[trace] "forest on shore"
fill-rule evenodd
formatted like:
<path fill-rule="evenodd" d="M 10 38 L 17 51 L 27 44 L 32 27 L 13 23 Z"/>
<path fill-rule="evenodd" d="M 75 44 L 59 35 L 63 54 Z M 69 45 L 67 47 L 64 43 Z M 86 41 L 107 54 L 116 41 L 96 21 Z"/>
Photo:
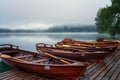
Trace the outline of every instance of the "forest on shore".
<path fill-rule="evenodd" d="M 18 33 L 27 32 L 25 33 L 30 32 L 96 32 L 96 26 L 94 25 L 82 25 L 84 26 L 76 25 L 60 25 L 62 26 L 58 25 L 60 26 L 54 26 L 44 30 L 38 29 L 25 29 L 27 30 L 23 29 L 18 29 L 14 30 L 10 29 L 6 29 L 2 28 L 0 29 L 0 33 L 4 33 L 2 32 L 9 33 Z"/>

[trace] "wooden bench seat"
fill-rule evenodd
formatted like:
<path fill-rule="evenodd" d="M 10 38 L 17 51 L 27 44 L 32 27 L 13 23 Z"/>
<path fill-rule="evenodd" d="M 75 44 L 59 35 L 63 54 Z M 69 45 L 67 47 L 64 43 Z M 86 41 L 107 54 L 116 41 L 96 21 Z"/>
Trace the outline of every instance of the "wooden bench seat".
<path fill-rule="evenodd" d="M 38 60 L 32 61 L 32 63 L 43 62 L 44 62 L 50 59 L 40 59 Z"/>
<path fill-rule="evenodd" d="M 22 55 L 24 56 L 19 56 L 13 58 L 23 58 L 32 57 L 34 55 Z"/>

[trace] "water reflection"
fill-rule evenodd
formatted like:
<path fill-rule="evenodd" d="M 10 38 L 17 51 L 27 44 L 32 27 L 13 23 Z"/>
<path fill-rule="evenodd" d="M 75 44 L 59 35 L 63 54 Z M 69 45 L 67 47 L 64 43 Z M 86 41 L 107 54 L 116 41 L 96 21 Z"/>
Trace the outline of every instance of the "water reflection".
<path fill-rule="evenodd" d="M 102 37 L 103 38 L 109 38 L 109 35 L 100 34 L 96 33 L 4 33 L 0 34 L 0 44 L 7 44 L 5 43 L 19 45 L 20 47 L 21 48 L 26 50 L 35 51 L 36 53 L 35 44 L 39 42 L 50 44 L 55 44 L 55 43 L 60 41 L 64 39 L 65 38 L 71 38 L 79 40 L 87 41 L 88 40 L 95 40 Z"/>
<path fill-rule="evenodd" d="M 0 61 L 0 73 L 6 71 L 13 69 L 2 61 Z"/>

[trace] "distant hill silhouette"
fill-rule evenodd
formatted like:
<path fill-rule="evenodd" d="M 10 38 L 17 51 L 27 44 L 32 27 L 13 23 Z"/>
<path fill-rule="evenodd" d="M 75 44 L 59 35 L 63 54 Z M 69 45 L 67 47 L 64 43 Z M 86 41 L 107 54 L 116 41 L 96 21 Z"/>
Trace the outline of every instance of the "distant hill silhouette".
<path fill-rule="evenodd" d="M 4 32 L 7 33 L 11 33 L 9 32 L 14 33 L 18 33 L 27 32 L 25 33 L 30 32 L 96 32 L 96 26 L 92 25 L 82 25 L 84 26 L 76 25 L 77 26 L 73 25 L 64 25 L 60 26 L 54 26 L 47 29 L 46 30 L 36 29 L 30 30 L 32 29 L 27 30 L 21 29 L 14 30 L 8 29 L 2 29 L 4 28 L 0 29 L 0 33 Z"/>
<path fill-rule="evenodd" d="M 71 25 L 65 25 L 61 26 L 57 26 L 51 27 L 45 31 L 48 32 L 96 32 L 96 27 L 93 25 L 86 25 L 82 26 L 78 25 L 77 26 Z"/>

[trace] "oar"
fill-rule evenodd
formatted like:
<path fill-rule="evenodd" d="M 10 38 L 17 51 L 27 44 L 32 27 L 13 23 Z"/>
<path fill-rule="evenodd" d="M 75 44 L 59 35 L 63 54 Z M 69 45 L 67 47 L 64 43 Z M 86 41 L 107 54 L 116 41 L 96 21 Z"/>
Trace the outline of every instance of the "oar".
<path fill-rule="evenodd" d="M 76 41 L 76 44 L 80 44 L 82 46 L 93 47 L 94 44 L 86 44 L 89 43 L 94 43 L 92 42 L 88 42 L 80 41 Z"/>
<path fill-rule="evenodd" d="M 77 45 L 88 47 L 93 47 L 93 45 L 84 44 L 82 43 L 83 44 L 79 44 Z"/>
<path fill-rule="evenodd" d="M 85 53 L 89 53 L 89 51 L 81 50 L 80 51 Z"/>
<path fill-rule="evenodd" d="M 76 49 L 73 47 L 72 46 L 72 45 L 69 45 L 70 49 L 74 50 L 78 50 Z M 83 50 L 80 49 L 80 51 L 85 53 L 89 53 L 89 51 Z M 79 51 L 79 48 L 78 49 Z"/>
<path fill-rule="evenodd" d="M 57 57 L 48 53 L 44 52 L 44 54 L 51 57 L 55 59 L 57 59 L 64 63 L 69 64 L 71 63 L 67 61 L 66 61 L 63 59 L 59 57 Z"/>
<path fill-rule="evenodd" d="M 13 57 L 10 56 L 5 54 L 1 54 L 0 58 L 2 58 L 11 59 L 9 58 L 14 59 L 20 61 L 20 62 L 31 63 L 31 62 L 24 60 Z"/>
<path fill-rule="evenodd" d="M 94 44 L 87 44 L 81 43 L 83 44 L 78 44 L 82 47 L 90 47 L 93 48 L 91 47 L 96 48 L 101 48 L 99 47 Z"/>
<path fill-rule="evenodd" d="M 63 44 L 63 47 L 68 47 L 77 46 L 75 45 L 79 46 L 84 47 L 82 46 L 89 47 L 93 47 L 93 45 L 86 44 L 82 43 L 76 43 L 72 45 L 70 44 Z"/>

